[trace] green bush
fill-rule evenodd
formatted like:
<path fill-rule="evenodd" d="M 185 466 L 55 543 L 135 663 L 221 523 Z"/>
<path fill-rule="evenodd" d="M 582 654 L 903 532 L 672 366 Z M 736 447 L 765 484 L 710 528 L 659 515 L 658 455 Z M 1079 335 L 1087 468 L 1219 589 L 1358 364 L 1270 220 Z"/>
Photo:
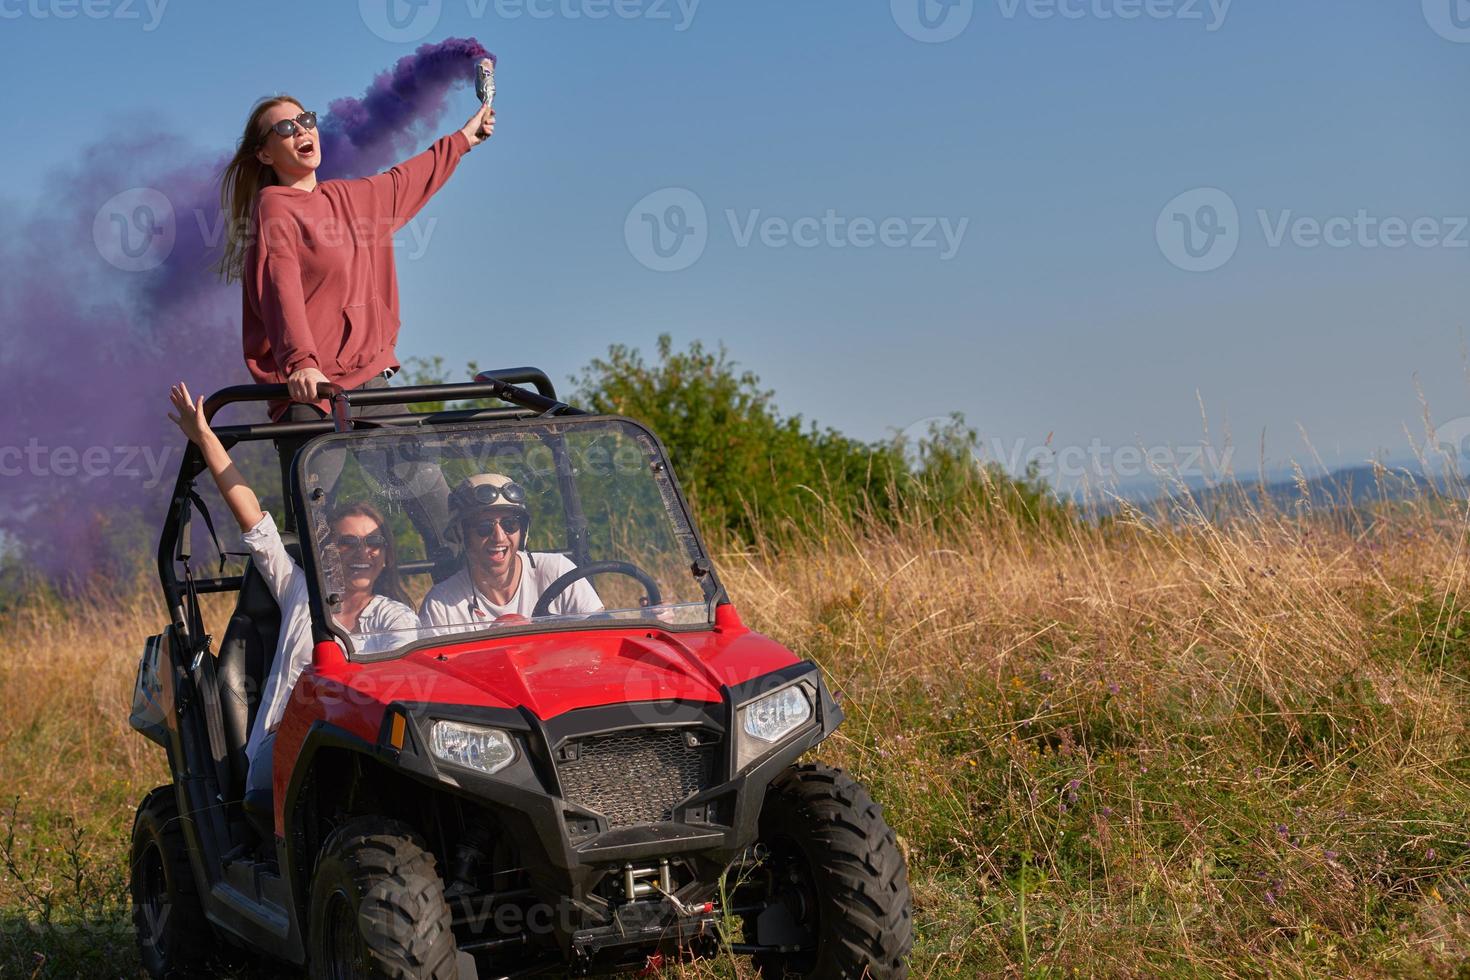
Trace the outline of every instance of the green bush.
<path fill-rule="evenodd" d="M 817 518 L 861 516 L 893 524 L 902 516 L 946 526 L 949 517 L 999 506 L 1037 521 L 1068 514 L 1034 473 L 1017 482 L 999 468 L 976 463 L 977 436 L 958 413 L 910 445 L 901 437 L 869 444 L 795 416 L 783 417 L 754 373 L 740 370 L 723 346 L 712 352 L 696 341 L 685 351 L 675 351 L 667 334 L 657 340 L 657 362 L 649 364 L 636 349 L 614 344 L 605 357 L 595 359 L 574 379 L 573 403 L 596 412 L 626 415 L 647 424 L 663 441 L 680 480 L 706 529 L 723 528 L 744 539 L 777 527 L 809 532 Z"/>
<path fill-rule="evenodd" d="M 817 508 L 818 499 L 847 510 L 868 499 L 882 500 L 904 471 L 903 455 L 898 446 L 865 444 L 793 416 L 783 418 L 775 408 L 772 391 L 762 389 L 754 373 L 739 370 L 723 347 L 712 353 L 696 340 L 687 351 L 674 351 L 669 335 L 658 338 L 658 363 L 648 364 L 636 349 L 614 344 L 605 357 L 595 359 L 576 378 L 572 402 L 593 412 L 625 415 L 648 425 L 664 443 L 682 485 L 707 529 L 723 527 L 747 538 L 754 530 L 791 521 Z"/>

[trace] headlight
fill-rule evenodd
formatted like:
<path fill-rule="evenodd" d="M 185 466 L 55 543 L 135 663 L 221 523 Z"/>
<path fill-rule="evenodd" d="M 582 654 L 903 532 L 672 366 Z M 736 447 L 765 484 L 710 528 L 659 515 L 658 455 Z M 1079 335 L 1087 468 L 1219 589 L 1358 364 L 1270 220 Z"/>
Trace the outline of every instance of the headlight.
<path fill-rule="evenodd" d="M 801 685 L 794 685 L 751 703 L 743 709 L 743 729 L 746 734 L 766 742 L 776 742 L 811 718 L 812 710 L 810 702 Z"/>
<path fill-rule="evenodd" d="M 813 711 L 811 696 L 806 684 L 794 684 L 752 702 L 739 710 L 741 735 L 737 763 L 741 769 L 758 758 L 775 743 L 789 735 L 812 719 Z"/>
<path fill-rule="evenodd" d="M 447 721 L 436 721 L 432 727 L 430 740 L 432 754 L 440 760 L 487 774 L 493 774 L 505 768 L 515 759 L 515 747 L 510 737 L 503 731 Z"/>

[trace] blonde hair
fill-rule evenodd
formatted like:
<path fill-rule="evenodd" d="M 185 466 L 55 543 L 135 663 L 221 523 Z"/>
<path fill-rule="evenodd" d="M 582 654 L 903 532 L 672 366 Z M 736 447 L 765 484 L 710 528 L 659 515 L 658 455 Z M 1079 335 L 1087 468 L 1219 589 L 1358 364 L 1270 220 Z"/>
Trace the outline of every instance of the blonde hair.
<path fill-rule="evenodd" d="M 226 224 L 227 236 L 222 257 L 215 268 L 226 283 L 242 279 L 245 254 L 254 239 L 254 229 L 250 227 L 251 212 L 259 190 L 264 187 L 278 185 L 280 181 L 273 168 L 259 161 L 255 155 L 264 145 L 270 131 L 263 123 L 264 116 L 275 106 L 288 103 L 304 110 L 302 104 L 291 95 L 281 94 L 260 99 L 251 110 L 234 155 L 221 173 L 220 188 L 220 204 L 228 219 Z"/>

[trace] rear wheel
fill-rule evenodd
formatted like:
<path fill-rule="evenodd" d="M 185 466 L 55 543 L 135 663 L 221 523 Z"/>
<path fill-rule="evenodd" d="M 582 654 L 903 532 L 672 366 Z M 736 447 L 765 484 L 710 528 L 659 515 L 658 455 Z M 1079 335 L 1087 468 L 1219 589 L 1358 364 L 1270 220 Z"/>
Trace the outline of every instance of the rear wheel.
<path fill-rule="evenodd" d="M 130 858 L 130 889 L 133 921 L 142 963 L 150 978 L 179 978 L 200 975 L 209 953 L 211 933 L 195 886 L 172 784 L 151 790 L 138 808 L 133 828 Z"/>
<path fill-rule="evenodd" d="M 323 846 L 312 883 L 309 933 L 311 977 L 321 980 L 360 980 L 384 978 L 395 980 L 457 980 L 458 970 L 451 915 L 434 858 L 411 828 L 400 822 L 374 816 L 352 820 L 332 834 Z"/>
<path fill-rule="evenodd" d="M 839 769 L 810 763 L 790 768 L 769 787 L 760 818 L 760 840 L 766 853 L 753 880 L 765 910 L 746 916 L 746 936 L 761 945 L 787 947 L 789 951 L 757 954 L 754 960 L 764 978 L 800 977 L 821 980 L 865 977 L 874 980 L 901 980 L 908 975 L 907 957 L 912 944 L 912 905 L 905 863 L 895 835 L 864 788 Z"/>

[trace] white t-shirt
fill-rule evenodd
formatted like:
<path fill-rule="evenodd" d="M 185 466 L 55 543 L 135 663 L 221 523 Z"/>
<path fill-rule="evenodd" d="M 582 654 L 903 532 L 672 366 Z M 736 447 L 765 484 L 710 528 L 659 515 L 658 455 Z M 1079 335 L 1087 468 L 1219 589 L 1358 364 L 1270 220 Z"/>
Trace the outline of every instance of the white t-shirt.
<path fill-rule="evenodd" d="M 252 770 L 258 766 L 257 757 L 263 755 L 260 765 L 270 766 L 268 735 L 277 729 L 296 679 L 310 661 L 313 646 L 305 572 L 290 558 L 269 512 L 241 537 L 281 611 L 281 625 L 273 661 L 245 749 Z M 409 606 L 380 595 L 374 597 L 359 616 L 358 631 L 350 634 L 357 652 L 378 652 L 407 644 L 417 638 L 417 617 Z"/>
<path fill-rule="evenodd" d="M 520 582 L 509 603 L 502 605 L 493 603 L 474 586 L 467 567 L 435 586 L 423 600 L 419 617 L 423 635 L 432 636 L 483 628 L 499 617 L 514 613 L 529 619 L 543 592 L 552 582 L 577 567 L 570 559 L 558 553 L 534 553 L 534 568 L 526 551 L 518 552 L 521 570 Z M 604 606 L 587 578 L 575 582 L 551 603 L 549 616 L 583 616 L 603 611 Z"/>

